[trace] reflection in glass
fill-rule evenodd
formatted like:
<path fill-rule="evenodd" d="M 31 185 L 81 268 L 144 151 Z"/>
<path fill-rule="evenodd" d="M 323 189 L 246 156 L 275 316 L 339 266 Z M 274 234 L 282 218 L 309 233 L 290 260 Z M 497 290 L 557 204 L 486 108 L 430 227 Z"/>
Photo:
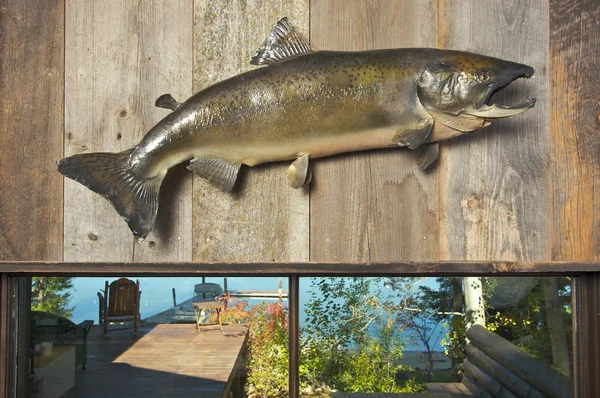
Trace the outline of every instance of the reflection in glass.
<path fill-rule="evenodd" d="M 482 346 L 500 336 L 507 341 L 507 347 L 518 347 L 509 363 L 524 352 L 544 362 L 537 369 L 547 369 L 549 382 L 543 385 L 522 384 L 542 392 L 554 383 L 552 389 L 573 392 L 569 378 L 572 373 L 571 318 L 571 279 L 566 277 L 538 278 L 470 278 L 325 278 L 303 279 L 301 286 L 307 284 L 309 299 L 303 304 L 304 319 L 301 337 L 301 381 L 305 392 L 416 392 L 420 391 L 443 392 L 436 383 L 456 383 L 453 388 L 465 388 L 475 379 L 485 379 L 480 371 L 493 373 L 489 378 L 496 388 L 502 387 L 503 382 L 512 386 L 517 381 L 504 379 L 504 374 L 520 373 L 521 369 L 496 364 L 506 359 Z M 466 328 L 481 324 L 481 329 L 474 328 L 470 353 L 478 347 L 476 358 L 468 357 Z M 481 366 L 480 357 L 487 363 Z M 486 368 L 488 362 L 495 365 Z"/>

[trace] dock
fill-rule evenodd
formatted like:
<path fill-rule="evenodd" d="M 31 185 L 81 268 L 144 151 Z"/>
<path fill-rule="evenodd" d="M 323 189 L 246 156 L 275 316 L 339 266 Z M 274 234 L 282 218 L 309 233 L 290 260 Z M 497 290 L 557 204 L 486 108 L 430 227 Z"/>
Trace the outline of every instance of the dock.
<path fill-rule="evenodd" d="M 145 323 L 141 327 L 136 338 L 131 329 L 109 331 L 108 339 L 103 336 L 101 326 L 93 326 L 88 337 L 87 366 L 85 370 L 78 368 L 75 374 L 75 384 L 65 397 L 104 397 L 108 396 L 131 397 L 163 397 L 167 396 L 216 398 L 229 397 L 230 391 L 235 397 L 239 391 L 239 372 L 241 368 L 241 360 L 247 344 L 248 329 L 246 325 L 224 325 L 222 331 L 218 328 L 208 328 L 199 332 L 191 324 L 155 324 Z"/>

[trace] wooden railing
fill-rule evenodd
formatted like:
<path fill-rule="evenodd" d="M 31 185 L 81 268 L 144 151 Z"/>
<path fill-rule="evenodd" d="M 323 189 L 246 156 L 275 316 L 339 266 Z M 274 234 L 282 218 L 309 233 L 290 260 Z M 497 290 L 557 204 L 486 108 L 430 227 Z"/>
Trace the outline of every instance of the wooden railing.
<path fill-rule="evenodd" d="M 573 397 L 574 392 L 572 380 L 548 366 L 540 360 L 524 352 L 508 341 L 479 325 L 475 325 L 468 330 L 467 336 L 470 342 L 467 348 L 467 358 L 464 365 L 465 374 L 463 382 L 475 396 L 510 397 L 561 398 Z"/>

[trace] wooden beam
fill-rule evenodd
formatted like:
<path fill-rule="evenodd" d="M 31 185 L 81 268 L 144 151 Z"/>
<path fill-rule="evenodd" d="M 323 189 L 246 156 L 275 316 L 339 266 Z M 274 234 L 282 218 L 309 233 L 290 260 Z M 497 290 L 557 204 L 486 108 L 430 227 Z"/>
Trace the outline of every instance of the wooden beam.
<path fill-rule="evenodd" d="M 299 349 L 299 300 L 300 296 L 299 283 L 299 276 L 289 277 L 289 294 L 288 298 L 289 312 L 289 320 L 288 324 L 289 344 L 289 398 L 299 398 L 300 394 L 299 365 L 300 360 Z"/>
<path fill-rule="evenodd" d="M 600 87 L 598 83 L 598 60 L 600 56 L 600 3 L 596 0 L 550 0 L 550 13 L 551 128 L 550 133 L 552 144 L 551 170 L 552 174 L 552 260 L 590 260 L 599 259 L 598 243 L 600 239 L 600 203 L 597 199 L 600 195 L 600 179 L 598 130 L 600 125 Z"/>
<path fill-rule="evenodd" d="M 88 262 L 0 262 L 0 272 L 13 275 L 92 276 L 118 276 L 122 275 L 133 276 L 171 275 L 236 276 L 375 276 L 461 276 L 472 275 L 519 276 L 534 275 L 538 276 L 549 275 L 577 275 L 587 272 L 600 272 L 600 262 L 568 262 L 474 261 L 412 262 L 345 263 L 309 262 L 270 263 L 245 263 L 223 262 L 203 263 L 177 262 L 165 263 Z"/>
<path fill-rule="evenodd" d="M 7 397 L 10 390 L 9 385 L 9 379 L 10 375 L 9 370 L 9 358 L 10 328 L 10 289 L 8 276 L 5 274 L 1 274 L 0 277 L 0 397 Z"/>
<path fill-rule="evenodd" d="M 600 272 L 581 275 L 575 279 L 573 298 L 574 318 L 573 330 L 574 342 L 573 356 L 575 388 L 575 396 L 585 398 L 600 397 L 600 355 Z"/>

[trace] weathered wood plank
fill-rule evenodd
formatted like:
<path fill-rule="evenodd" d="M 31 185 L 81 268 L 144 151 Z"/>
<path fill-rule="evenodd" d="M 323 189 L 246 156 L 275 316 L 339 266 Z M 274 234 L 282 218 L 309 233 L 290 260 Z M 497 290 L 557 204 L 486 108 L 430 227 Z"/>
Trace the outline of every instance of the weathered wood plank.
<path fill-rule="evenodd" d="M 600 203 L 597 199 L 600 195 L 600 143 L 598 132 L 600 125 L 600 88 L 597 83 L 600 53 L 600 3 L 595 0 L 573 0 L 565 1 L 551 0 L 550 4 L 551 96 L 552 184 L 552 195 L 553 211 L 552 258 L 557 260 L 600 259 Z"/>
<path fill-rule="evenodd" d="M 475 261 L 471 262 L 447 261 L 445 262 L 420 262 L 358 263 L 297 262 L 282 263 L 264 262 L 244 263 L 222 262 L 195 263 L 187 262 L 155 263 L 101 262 L 0 262 L 0 271 L 11 275 L 90 276 L 96 275 L 113 276 L 143 276 L 175 274 L 179 276 L 226 276 L 230 275 L 243 276 L 279 276 L 283 275 L 316 276 L 449 276 L 482 275 L 509 276 L 578 275 L 582 273 L 600 271 L 600 264 L 592 262 L 556 262 L 548 263 L 526 262 L 505 262 Z"/>
<path fill-rule="evenodd" d="M 50 0 L 41 7 L 35 0 L 19 1 L 0 0 L 0 171 L 0 260 L 62 260 L 62 196 L 63 184 L 62 177 L 55 170 L 54 162 L 62 156 L 64 72 L 64 4 L 62 0 Z"/>
<path fill-rule="evenodd" d="M 68 2 L 66 13 L 66 119 L 65 156 L 83 152 L 106 151 L 119 152 L 135 145 L 154 124 L 166 115 L 168 111 L 154 107 L 155 98 L 167 92 L 179 99 L 191 96 L 192 0 L 142 2 L 134 0 L 115 0 L 99 2 L 78 0 Z M 183 168 L 174 168 L 166 178 L 162 188 L 156 228 L 143 243 L 136 243 L 126 224 L 106 200 L 81 185 L 70 180 L 65 181 L 65 259 L 72 261 L 126 261 L 180 261 L 191 260 L 191 178 Z"/>
<path fill-rule="evenodd" d="M 531 65 L 536 70 L 534 79 L 517 81 L 497 96 L 500 103 L 517 103 L 527 95 L 535 96 L 538 101 L 536 107 L 522 115 L 495 122 L 485 130 L 455 139 L 443 146 L 439 171 L 440 190 L 442 258 L 466 259 L 529 260 L 544 260 L 550 258 L 549 243 L 550 229 L 549 182 L 550 143 L 549 139 L 548 4 L 546 0 L 501 2 L 490 0 L 473 2 L 444 0 L 440 3 L 440 46 L 485 54 Z"/>
<path fill-rule="evenodd" d="M 280 163 L 251 168 L 244 168 L 232 193 L 224 193 L 201 178 L 194 178 L 193 215 L 193 261 L 273 261 L 308 260 L 308 231 L 309 203 L 308 188 L 295 189 L 289 188 L 285 174 L 287 164 Z M 194 90 L 199 91 L 219 81 L 256 67 L 248 63 L 279 18 L 287 16 L 302 34 L 308 35 L 308 0 L 281 1 L 273 0 L 250 0 L 221 2 L 195 1 L 194 53 Z"/>
<path fill-rule="evenodd" d="M 437 258 L 437 188 L 435 174 L 422 172 L 416 165 L 415 156 L 408 150 L 394 148 L 332 157 L 315 161 L 311 194 L 311 261 L 371 261 L 397 259 L 423 260 Z M 395 2 L 380 0 L 337 0 L 333 1 L 311 0 L 311 45 L 317 50 L 358 50 L 401 47 L 434 47 L 437 39 L 435 1 Z"/>

